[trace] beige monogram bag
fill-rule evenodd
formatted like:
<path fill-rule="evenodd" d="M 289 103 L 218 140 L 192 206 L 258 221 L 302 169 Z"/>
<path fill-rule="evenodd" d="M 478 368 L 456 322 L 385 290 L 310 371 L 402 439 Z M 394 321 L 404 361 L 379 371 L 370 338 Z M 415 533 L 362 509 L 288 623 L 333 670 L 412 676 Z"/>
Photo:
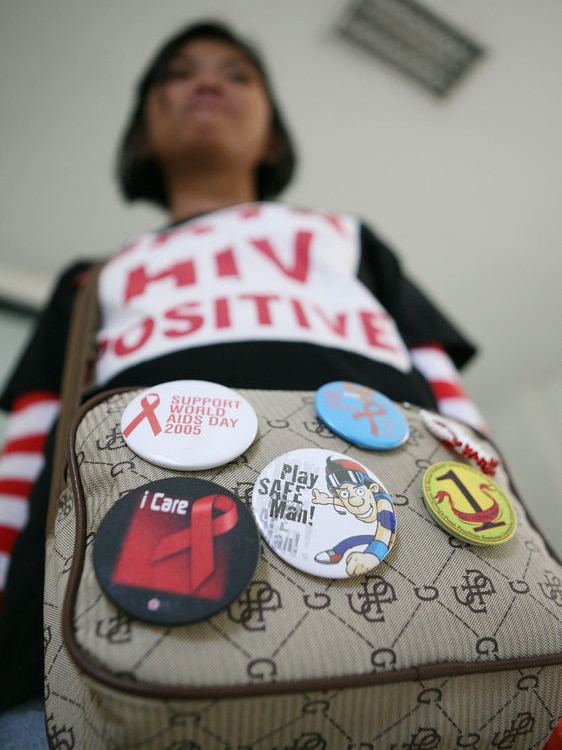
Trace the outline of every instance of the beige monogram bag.
<path fill-rule="evenodd" d="M 312 393 L 240 390 L 260 417 L 257 441 L 237 460 L 217 469 L 188 473 L 156 467 L 129 451 L 119 428 L 122 411 L 138 391 L 116 392 L 99 397 L 81 410 L 70 429 L 68 485 L 63 489 L 48 537 L 45 603 L 45 645 L 46 725 L 51 748 L 131 748 L 147 750 L 262 750 L 365 749 L 541 748 L 558 721 L 562 688 L 562 571 L 516 496 L 501 460 L 494 480 L 512 500 L 519 524 L 515 538 L 498 547 L 479 547 L 456 540 L 437 525 L 422 501 L 421 479 L 426 467 L 441 460 L 461 460 L 427 430 L 417 408 L 400 406 L 410 425 L 409 441 L 393 451 L 375 452 L 358 449 L 332 433 L 317 420 Z M 249 506 L 257 476 L 274 457 L 297 448 L 319 448 L 342 453 L 372 469 L 391 494 L 396 508 L 397 537 L 389 556 L 365 577 L 333 580 L 310 576 L 285 563 L 262 541 L 258 567 L 248 587 L 226 609 L 199 623 L 177 626 L 148 625 L 127 616 L 108 600 L 100 588 L 92 563 L 94 541 L 100 523 L 122 495 L 148 482 L 171 476 L 198 476 L 223 486 Z M 498 459 L 491 445 L 474 435 Z"/>

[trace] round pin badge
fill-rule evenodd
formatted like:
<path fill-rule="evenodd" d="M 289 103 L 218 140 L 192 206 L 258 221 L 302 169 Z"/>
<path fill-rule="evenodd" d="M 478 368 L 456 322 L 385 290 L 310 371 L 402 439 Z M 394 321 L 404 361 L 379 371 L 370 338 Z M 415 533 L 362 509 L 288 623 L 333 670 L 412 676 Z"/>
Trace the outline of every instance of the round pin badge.
<path fill-rule="evenodd" d="M 492 480 L 475 467 L 465 463 L 445 461 L 431 465 L 426 471 L 422 479 L 423 495 L 426 506 L 437 522 L 449 533 L 466 542 L 478 545 L 496 545 L 506 542 L 514 536 L 516 529 L 516 515 L 510 500 Z"/>
<path fill-rule="evenodd" d="M 381 393 L 363 385 L 342 381 L 334 381 L 324 385 L 316 392 L 315 405 L 318 416 L 334 433 L 360 447 L 375 450 L 391 450 L 401 445 L 407 440 L 409 433 L 409 425 L 403 414 L 395 403 Z"/>
<path fill-rule="evenodd" d="M 500 462 L 484 449 L 481 444 L 460 425 L 445 417 L 422 409 L 420 412 L 425 428 L 444 444 L 472 463 L 487 475 L 494 476 Z"/>
<path fill-rule="evenodd" d="M 252 514 L 235 495 L 219 485 L 199 478 L 173 477 L 146 484 L 128 493 L 116 502 L 100 524 L 94 543 L 93 557 L 95 570 L 102 589 L 114 604 L 131 616 L 145 622 L 163 624 L 185 624 L 207 618 L 231 604 L 249 584 L 257 564 L 259 553 L 259 535 Z"/>
<path fill-rule="evenodd" d="M 394 543 L 396 527 L 396 518 L 392 499 L 382 483 L 370 469 L 345 455 L 321 449 L 300 449 L 283 454 L 268 464 L 257 479 L 253 490 L 252 507 L 260 533 L 274 552 L 289 564 L 307 573 L 325 578 L 347 578 L 368 573 L 386 558 Z"/>
<path fill-rule="evenodd" d="M 141 393 L 129 403 L 122 415 L 121 427 L 124 438 L 131 450 L 146 460 L 159 466 L 180 470 L 201 470 L 226 464 L 241 455 L 254 441 L 258 426 L 257 414 L 247 400 L 231 389 L 212 382 L 196 380 L 178 380 L 157 385 Z"/>

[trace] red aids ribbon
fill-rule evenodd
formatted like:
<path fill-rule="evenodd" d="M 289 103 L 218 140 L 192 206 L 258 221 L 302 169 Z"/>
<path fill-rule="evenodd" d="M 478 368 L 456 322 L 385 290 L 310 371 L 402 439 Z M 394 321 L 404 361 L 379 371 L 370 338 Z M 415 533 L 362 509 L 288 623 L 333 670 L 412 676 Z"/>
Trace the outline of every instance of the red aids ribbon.
<path fill-rule="evenodd" d="M 191 512 L 191 526 L 164 538 L 159 542 L 150 561 L 152 565 L 191 547 L 191 587 L 194 592 L 211 576 L 215 569 L 214 538 L 226 533 L 235 527 L 238 521 L 238 512 L 235 502 L 228 496 L 216 494 L 200 498 L 194 502 Z M 213 510 L 221 512 L 213 518 Z"/>
<path fill-rule="evenodd" d="M 378 427 L 375 417 L 384 415 L 386 411 L 385 407 L 373 398 L 374 392 L 369 388 L 351 383 L 344 383 L 344 390 L 334 389 L 326 389 L 325 394 L 326 401 L 329 407 L 337 410 L 355 412 L 351 415 L 354 420 L 358 420 L 366 416 L 371 426 L 371 434 L 378 435 Z M 358 405 L 344 405 L 344 397 L 358 399 Z M 364 410 L 360 411 L 361 405 Z"/>
<path fill-rule="evenodd" d="M 371 427 L 371 434 L 376 435 L 378 434 L 378 427 L 374 417 L 384 415 L 386 411 L 383 405 L 373 399 L 368 401 L 363 401 L 362 404 L 364 408 L 364 412 L 356 411 L 352 416 L 353 420 L 357 420 L 363 417 L 367 417 Z"/>
<path fill-rule="evenodd" d="M 144 419 L 148 419 L 152 431 L 155 436 L 159 434 L 162 430 L 155 411 L 160 403 L 160 396 L 156 393 L 149 393 L 141 399 L 140 403 L 142 408 L 141 412 L 123 429 L 123 436 L 128 437 L 131 433 Z"/>

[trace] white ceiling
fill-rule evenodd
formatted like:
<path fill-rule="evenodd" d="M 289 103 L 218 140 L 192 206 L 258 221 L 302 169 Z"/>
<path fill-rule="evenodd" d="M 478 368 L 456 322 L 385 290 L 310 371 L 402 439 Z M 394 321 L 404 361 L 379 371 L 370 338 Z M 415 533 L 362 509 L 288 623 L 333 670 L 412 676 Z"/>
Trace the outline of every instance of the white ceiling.
<path fill-rule="evenodd" d="M 164 217 L 149 208 L 123 206 L 111 179 L 114 148 L 130 103 L 132 84 L 161 40 L 185 22 L 208 17 L 224 18 L 256 42 L 265 53 L 302 154 L 299 178 L 286 197 L 291 201 L 325 209 L 340 209 L 361 214 L 396 248 L 412 274 L 485 350 L 468 377 L 479 400 L 490 401 L 508 389 L 561 377 L 560 316 L 562 159 L 559 136 L 562 131 L 562 2 L 555 0 L 425 0 L 425 4 L 456 24 L 485 47 L 487 55 L 446 101 L 436 99 L 412 82 L 338 40 L 331 30 L 346 4 L 343 0 L 95 0 L 3 0 L 0 6 L 0 95 L 2 119 L 0 186 L 0 294 L 32 302 L 43 299 L 58 269 L 75 257 L 108 254 L 142 230 L 163 224 Z"/>

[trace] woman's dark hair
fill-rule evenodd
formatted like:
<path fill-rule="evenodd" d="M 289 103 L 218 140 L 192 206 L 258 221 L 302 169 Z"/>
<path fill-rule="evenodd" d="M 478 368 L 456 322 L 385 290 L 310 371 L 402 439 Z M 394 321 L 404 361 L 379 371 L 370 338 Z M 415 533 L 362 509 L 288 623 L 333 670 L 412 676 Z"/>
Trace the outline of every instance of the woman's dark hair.
<path fill-rule="evenodd" d="M 271 130 L 277 137 L 274 160 L 258 165 L 256 176 L 257 197 L 261 200 L 278 196 L 291 180 L 296 166 L 296 154 L 291 138 L 273 94 L 264 65 L 254 49 L 236 36 L 227 26 L 216 22 L 205 22 L 188 26 L 172 37 L 157 53 L 139 82 L 136 91 L 136 100 L 117 153 L 117 177 L 123 196 L 129 201 L 146 200 L 168 209 L 168 198 L 160 168 L 155 159 L 144 153 L 140 144 L 144 126 L 144 115 L 146 99 L 150 90 L 166 79 L 170 63 L 180 48 L 190 41 L 202 38 L 224 41 L 240 49 L 260 74 L 271 105 Z"/>

